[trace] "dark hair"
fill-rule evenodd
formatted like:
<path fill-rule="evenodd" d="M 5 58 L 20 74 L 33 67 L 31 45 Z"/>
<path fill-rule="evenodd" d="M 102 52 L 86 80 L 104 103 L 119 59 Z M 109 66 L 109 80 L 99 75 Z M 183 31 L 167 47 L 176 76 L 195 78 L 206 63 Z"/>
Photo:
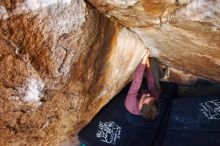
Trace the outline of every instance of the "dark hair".
<path fill-rule="evenodd" d="M 151 120 L 155 118 L 155 117 L 159 115 L 159 105 L 158 100 L 155 99 L 155 100 L 150 101 L 148 104 L 144 103 L 142 108 L 141 111 L 141 112 L 144 118 L 145 117 L 147 119 L 151 119 Z"/>

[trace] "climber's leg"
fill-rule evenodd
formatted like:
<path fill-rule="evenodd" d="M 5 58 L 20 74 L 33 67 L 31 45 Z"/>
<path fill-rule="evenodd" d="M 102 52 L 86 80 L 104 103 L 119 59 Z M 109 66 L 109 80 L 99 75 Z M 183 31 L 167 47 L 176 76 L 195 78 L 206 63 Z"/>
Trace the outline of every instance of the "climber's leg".
<path fill-rule="evenodd" d="M 159 84 L 160 79 L 164 76 L 162 71 L 160 70 L 159 63 L 158 59 L 156 58 L 151 57 L 150 59 L 151 67 L 154 77 L 155 83 L 156 88 L 159 94 L 161 92 L 160 83 Z"/>

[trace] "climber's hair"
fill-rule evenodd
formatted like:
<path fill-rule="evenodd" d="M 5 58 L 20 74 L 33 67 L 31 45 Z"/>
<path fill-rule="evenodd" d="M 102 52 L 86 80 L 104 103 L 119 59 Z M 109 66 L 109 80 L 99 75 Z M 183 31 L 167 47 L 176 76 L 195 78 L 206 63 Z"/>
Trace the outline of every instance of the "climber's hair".
<path fill-rule="evenodd" d="M 151 101 L 147 104 L 145 103 L 144 103 L 141 110 L 142 116 L 146 118 L 146 119 L 150 119 L 151 120 L 155 118 L 155 117 L 159 115 L 159 104 L 157 100 L 156 99 Z"/>

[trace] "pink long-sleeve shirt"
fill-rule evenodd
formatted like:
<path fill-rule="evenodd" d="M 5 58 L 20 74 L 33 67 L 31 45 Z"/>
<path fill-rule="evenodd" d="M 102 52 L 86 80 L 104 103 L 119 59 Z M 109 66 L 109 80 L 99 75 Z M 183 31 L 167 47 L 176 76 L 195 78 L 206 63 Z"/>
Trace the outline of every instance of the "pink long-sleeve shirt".
<path fill-rule="evenodd" d="M 147 92 L 151 95 L 149 96 L 154 97 L 158 99 L 159 99 L 159 94 L 156 89 L 154 78 L 152 72 L 150 68 L 146 68 L 146 64 L 144 64 L 140 63 L 136 69 L 134 76 L 134 78 L 131 85 L 128 93 L 125 100 L 125 103 L 124 103 L 127 110 L 131 113 L 137 115 L 141 115 L 141 113 L 139 109 L 139 102 L 140 98 L 143 93 L 142 93 L 139 91 L 140 89 L 144 74 L 145 68 L 147 73 L 147 85 L 148 87 Z M 145 94 L 147 94 L 146 92 Z"/>

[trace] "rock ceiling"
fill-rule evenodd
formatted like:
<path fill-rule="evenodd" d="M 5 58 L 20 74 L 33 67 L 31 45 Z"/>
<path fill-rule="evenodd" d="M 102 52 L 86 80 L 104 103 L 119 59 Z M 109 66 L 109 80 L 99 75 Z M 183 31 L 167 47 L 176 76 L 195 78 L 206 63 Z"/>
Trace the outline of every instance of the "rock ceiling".
<path fill-rule="evenodd" d="M 134 32 L 137 33 L 146 46 L 152 50 L 153 56 L 159 58 L 164 63 L 170 67 L 172 71 L 179 75 L 179 80 L 185 78 L 184 74 L 189 74 L 199 77 L 214 81 L 220 81 L 220 29 L 220 2 L 216 0 L 211 1 L 199 0 L 135 0 L 131 1 L 127 0 L 98 0 L 100 1 L 92 0 L 87 0 L 101 12 L 109 16 L 114 18 L 123 25 L 129 28 Z M 173 81 L 172 76 L 170 80 Z M 193 80 L 190 79 L 186 81 Z"/>

